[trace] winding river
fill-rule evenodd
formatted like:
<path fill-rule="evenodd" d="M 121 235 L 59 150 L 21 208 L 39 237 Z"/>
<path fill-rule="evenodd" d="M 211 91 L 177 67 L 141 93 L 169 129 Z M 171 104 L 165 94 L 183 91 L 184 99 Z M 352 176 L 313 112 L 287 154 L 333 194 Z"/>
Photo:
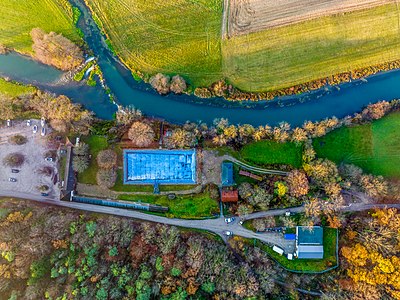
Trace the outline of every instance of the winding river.
<path fill-rule="evenodd" d="M 227 118 L 232 124 L 242 124 L 247 123 L 255 126 L 266 124 L 275 125 L 282 121 L 286 121 L 295 126 L 300 125 L 306 120 L 316 121 L 328 117 L 335 116 L 340 118 L 359 111 L 366 105 L 382 100 L 388 100 L 400 98 L 400 70 L 381 73 L 371 77 L 366 81 L 359 81 L 343 84 L 337 87 L 329 86 L 315 92 L 289 97 L 284 97 L 271 101 L 234 103 L 219 99 L 199 99 L 193 96 L 181 95 L 160 96 L 146 84 L 136 82 L 133 78 L 130 71 L 121 64 L 109 51 L 99 30 L 91 17 L 90 13 L 81 0 L 71 0 L 72 4 L 80 8 L 83 13 L 78 25 L 84 33 L 86 42 L 94 53 L 97 58 L 107 84 L 115 95 L 118 103 L 122 105 L 133 105 L 147 115 L 159 117 L 171 122 L 182 123 L 189 121 L 202 121 L 210 124 L 216 118 Z M 27 57 L 14 53 L 6 55 L 0 55 L 0 75 L 20 82 L 33 84 L 39 88 L 58 94 L 63 94 L 71 98 L 74 102 L 83 104 L 85 108 L 94 111 L 99 118 L 111 119 L 117 108 L 110 100 L 100 85 L 94 88 L 81 83 L 72 82 L 64 83 L 60 82 L 63 73 L 53 68 L 39 63 Z"/>

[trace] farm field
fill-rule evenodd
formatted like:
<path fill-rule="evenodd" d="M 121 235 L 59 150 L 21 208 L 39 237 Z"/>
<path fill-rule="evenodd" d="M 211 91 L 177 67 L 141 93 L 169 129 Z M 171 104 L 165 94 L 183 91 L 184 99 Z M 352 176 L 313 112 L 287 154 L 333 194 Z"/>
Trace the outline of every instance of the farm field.
<path fill-rule="evenodd" d="M 157 0 L 153 1 L 139 0 L 86 0 L 97 20 L 101 22 L 104 29 L 111 40 L 112 46 L 121 59 L 131 68 L 151 75 L 158 72 L 172 75 L 179 74 L 190 80 L 193 85 L 206 85 L 221 78 L 221 30 L 222 0 L 196 0 L 192 1 L 178 0 Z"/>
<path fill-rule="evenodd" d="M 246 145 L 240 152 L 239 158 L 244 160 L 247 162 L 258 165 L 262 165 L 283 164 L 290 165 L 297 168 L 301 166 L 302 152 L 302 147 L 290 142 L 284 143 L 280 143 L 273 141 L 266 140 Z"/>
<path fill-rule="evenodd" d="M 323 17 L 309 21 L 287 26 L 275 28 L 223 40 L 222 46 L 223 62 L 223 73 L 230 83 L 244 90 L 251 91 L 272 91 L 317 79 L 324 78 L 331 75 L 394 60 L 400 59 L 400 37 L 398 29 L 398 12 L 395 4 L 389 4 L 365 10 L 348 13 L 340 15 Z"/>
<path fill-rule="evenodd" d="M 314 147 L 319 157 L 325 157 L 338 163 L 349 163 L 354 164 L 362 168 L 367 172 L 377 175 L 381 175 L 396 178 L 400 178 L 400 167 L 399 163 L 400 155 L 400 134 L 398 130 L 400 126 L 400 112 L 396 112 L 372 123 L 353 127 L 344 127 L 334 131 L 321 138 L 314 140 Z"/>
<path fill-rule="evenodd" d="M 27 54 L 32 54 L 31 44 L 33 43 L 29 34 L 32 29 L 38 27 L 48 32 L 53 31 L 62 34 L 75 42 L 81 40 L 73 23 L 73 15 L 72 8 L 67 0 L 2 0 L 0 7 L 0 43 L 19 52 Z"/>
<path fill-rule="evenodd" d="M 246 34 L 263 30 L 263 29 L 287 25 L 313 19 L 320 17 L 369 8 L 380 5 L 394 2 L 390 0 L 282 0 L 276 1 L 254 0 L 230 0 L 228 25 L 227 27 L 228 31 L 227 35 L 230 37 L 237 35 Z"/>
<path fill-rule="evenodd" d="M 386 62 L 400 59 L 400 36 L 398 32 L 398 12 L 396 4 L 392 3 L 356 11 L 321 17 L 287 26 L 272 28 L 227 39 L 222 39 L 222 0 L 171 1 L 118 0 L 94 0 L 87 2 L 110 39 L 113 47 L 121 59 L 132 69 L 150 75 L 160 72 L 171 75 L 180 74 L 195 87 L 209 85 L 213 82 L 224 78 L 230 83 L 245 91 L 272 91 L 332 75 Z M 375 0 L 362 0 L 357 8 L 386 2 Z M 308 0 L 315 7 L 319 7 L 314 0 Z M 328 1 L 323 4 L 338 8 Z"/>

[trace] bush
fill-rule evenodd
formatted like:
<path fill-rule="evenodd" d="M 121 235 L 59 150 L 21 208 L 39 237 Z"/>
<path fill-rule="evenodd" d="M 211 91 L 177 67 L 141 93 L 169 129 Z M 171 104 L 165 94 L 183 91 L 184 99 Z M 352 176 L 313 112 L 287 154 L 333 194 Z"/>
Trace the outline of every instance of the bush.
<path fill-rule="evenodd" d="M 131 127 L 128 133 L 129 139 L 131 139 L 134 144 L 139 147 L 144 147 L 148 146 L 153 142 L 155 135 L 153 130 L 150 125 L 140 122 L 134 122 Z"/>
<path fill-rule="evenodd" d="M 151 80 L 149 81 L 152 87 L 160 94 L 168 94 L 170 90 L 170 77 L 160 73 L 159 73 L 149 79 Z"/>
<path fill-rule="evenodd" d="M 107 188 L 110 188 L 114 186 L 117 178 L 117 172 L 114 170 L 116 169 L 100 169 L 97 173 L 96 177 L 97 183 L 99 186 L 103 186 Z"/>
<path fill-rule="evenodd" d="M 105 169 L 109 169 L 113 168 L 117 166 L 117 154 L 113 150 L 109 149 L 98 152 L 97 161 L 99 167 Z"/>
<path fill-rule="evenodd" d="M 13 153 L 9 154 L 3 159 L 3 163 L 5 166 L 14 167 L 18 167 L 22 166 L 25 160 L 25 156 L 23 154 L 17 153 Z"/>
<path fill-rule="evenodd" d="M 9 142 L 14 145 L 22 145 L 26 143 L 27 142 L 27 138 L 24 136 L 20 135 L 17 135 L 10 137 Z"/>
<path fill-rule="evenodd" d="M 85 171 L 88 168 L 89 164 L 88 158 L 85 156 L 74 156 L 73 159 L 73 170 L 79 173 L 81 173 Z"/>

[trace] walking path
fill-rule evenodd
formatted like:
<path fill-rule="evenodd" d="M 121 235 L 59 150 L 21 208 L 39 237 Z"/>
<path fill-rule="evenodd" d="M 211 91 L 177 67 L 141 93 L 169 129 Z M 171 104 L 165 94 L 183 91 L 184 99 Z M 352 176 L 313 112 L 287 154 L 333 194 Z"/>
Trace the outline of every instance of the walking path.
<path fill-rule="evenodd" d="M 255 172 L 255 173 L 264 174 L 278 175 L 287 176 L 288 174 L 288 172 L 278 170 L 266 169 L 258 167 L 252 166 L 233 157 L 229 155 L 224 155 L 222 158 L 225 160 L 231 161 L 244 169 Z"/>

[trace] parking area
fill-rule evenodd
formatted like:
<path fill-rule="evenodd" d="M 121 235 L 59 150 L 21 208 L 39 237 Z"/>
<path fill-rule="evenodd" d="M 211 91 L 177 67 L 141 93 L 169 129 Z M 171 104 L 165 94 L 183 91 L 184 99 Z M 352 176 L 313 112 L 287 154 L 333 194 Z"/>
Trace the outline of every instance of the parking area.
<path fill-rule="evenodd" d="M 11 122 L 10 127 L 3 123 L 0 128 L 0 192 L 8 193 L 13 192 L 17 195 L 18 192 L 36 195 L 41 195 L 42 192 L 47 193 L 49 198 L 59 197 L 58 176 L 55 151 L 48 146 L 47 137 L 51 130 L 47 125 L 41 126 L 41 120 L 32 120 L 29 127 L 26 121 Z M 24 155 L 24 161 L 22 165 L 17 167 L 13 167 L 7 166 L 4 162 L 5 158 L 12 153 L 16 153 Z M 10 138 L 18 135 L 26 137 L 26 142 L 21 145 L 10 142 Z M 48 186 L 48 190 L 40 190 L 39 187 Z M 45 157 L 50 157 L 49 151 L 53 150 L 51 159 Z M 41 135 L 43 126 L 46 130 Z M 34 125 L 36 130 L 34 133 Z"/>

